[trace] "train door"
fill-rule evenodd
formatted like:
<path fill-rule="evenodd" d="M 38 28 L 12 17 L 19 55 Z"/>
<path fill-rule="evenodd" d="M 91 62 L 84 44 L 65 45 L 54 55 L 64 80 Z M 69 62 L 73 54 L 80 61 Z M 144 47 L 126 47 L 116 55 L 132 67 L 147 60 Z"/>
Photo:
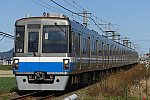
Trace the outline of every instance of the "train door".
<path fill-rule="evenodd" d="M 39 71 L 39 66 L 40 68 L 39 63 L 40 62 L 39 58 L 40 60 L 39 55 L 40 57 L 39 52 L 39 31 L 37 30 L 31 30 L 27 31 L 27 42 L 28 40 L 26 47 L 27 45 L 27 55 L 26 59 L 27 61 L 26 66 L 26 70 L 29 71 Z"/>

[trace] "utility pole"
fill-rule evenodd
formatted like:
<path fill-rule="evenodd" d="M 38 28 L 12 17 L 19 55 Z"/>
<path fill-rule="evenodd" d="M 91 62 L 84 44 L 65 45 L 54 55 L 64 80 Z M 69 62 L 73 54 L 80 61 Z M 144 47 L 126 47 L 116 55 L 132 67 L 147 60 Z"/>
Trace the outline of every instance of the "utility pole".
<path fill-rule="evenodd" d="M 115 41 L 116 39 L 118 43 L 120 39 L 120 35 L 118 34 L 114 31 L 110 31 L 112 30 L 108 31 L 105 31 L 107 39 L 108 37 L 112 37 L 110 38 Z"/>
<path fill-rule="evenodd" d="M 85 9 L 83 12 L 83 21 L 84 27 L 87 27 L 87 21 L 88 23 L 87 16 L 87 11 Z"/>
<path fill-rule="evenodd" d="M 128 48 L 129 46 L 129 42 L 130 44 L 129 40 L 130 41 L 126 36 L 123 40 L 123 45 L 127 46 Z"/>
<path fill-rule="evenodd" d="M 88 14 L 92 14 L 90 13 L 89 13 L 85 10 L 84 9 L 83 13 L 76 13 L 79 14 L 83 14 L 83 23 L 84 27 L 87 27 L 88 23 Z"/>

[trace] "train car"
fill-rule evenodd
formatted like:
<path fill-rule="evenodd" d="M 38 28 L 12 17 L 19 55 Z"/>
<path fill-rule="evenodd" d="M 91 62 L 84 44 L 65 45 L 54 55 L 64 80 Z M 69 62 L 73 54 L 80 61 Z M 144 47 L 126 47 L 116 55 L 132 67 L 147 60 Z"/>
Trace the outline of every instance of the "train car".
<path fill-rule="evenodd" d="M 85 27 L 81 24 L 75 21 L 70 20 L 69 18 L 61 14 L 46 14 L 45 16 L 37 17 L 33 17 L 23 18 L 16 21 L 15 26 L 15 48 L 13 60 L 13 71 L 15 75 L 17 83 L 18 90 L 47 90 L 62 91 L 70 87 L 75 84 L 77 85 L 81 83 L 90 83 L 95 80 L 99 79 L 104 71 L 108 69 L 114 69 L 123 66 L 136 64 L 138 59 L 138 53 L 133 49 L 123 45 L 117 42 L 107 38 Z"/>

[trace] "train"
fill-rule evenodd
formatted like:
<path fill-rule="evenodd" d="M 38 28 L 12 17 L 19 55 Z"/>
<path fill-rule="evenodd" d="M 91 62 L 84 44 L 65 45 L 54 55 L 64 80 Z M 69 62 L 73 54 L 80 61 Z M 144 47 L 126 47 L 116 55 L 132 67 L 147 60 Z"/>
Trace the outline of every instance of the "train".
<path fill-rule="evenodd" d="M 70 88 L 75 85 L 76 86 L 82 84 L 88 84 L 100 79 L 101 76 L 108 71 L 119 68 L 123 66 L 134 65 L 138 63 L 138 52 L 130 47 L 124 45 L 111 39 L 109 39 L 105 36 L 101 35 L 95 31 L 89 29 L 78 22 L 71 20 L 63 14 L 47 13 L 46 15 L 35 17 L 29 17 L 18 19 L 15 24 L 15 37 L 13 63 L 13 73 L 15 74 L 18 90 L 42 90 L 59 91 L 63 91 L 66 89 Z"/>

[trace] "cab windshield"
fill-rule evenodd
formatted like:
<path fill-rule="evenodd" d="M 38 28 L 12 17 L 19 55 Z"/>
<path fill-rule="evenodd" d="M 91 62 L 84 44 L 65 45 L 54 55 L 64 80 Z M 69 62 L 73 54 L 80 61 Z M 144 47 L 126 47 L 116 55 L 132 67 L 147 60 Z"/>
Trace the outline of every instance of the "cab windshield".
<path fill-rule="evenodd" d="M 16 30 L 15 41 L 15 52 L 18 53 L 23 53 L 24 51 L 24 41 L 25 27 L 23 26 L 16 26 Z"/>
<path fill-rule="evenodd" d="M 68 51 L 68 26 L 60 25 L 62 26 L 58 25 L 60 26 L 56 25 L 58 26 L 46 25 L 44 25 L 43 28 L 43 33 L 42 48 L 42 52 L 45 53 L 67 53 Z"/>

